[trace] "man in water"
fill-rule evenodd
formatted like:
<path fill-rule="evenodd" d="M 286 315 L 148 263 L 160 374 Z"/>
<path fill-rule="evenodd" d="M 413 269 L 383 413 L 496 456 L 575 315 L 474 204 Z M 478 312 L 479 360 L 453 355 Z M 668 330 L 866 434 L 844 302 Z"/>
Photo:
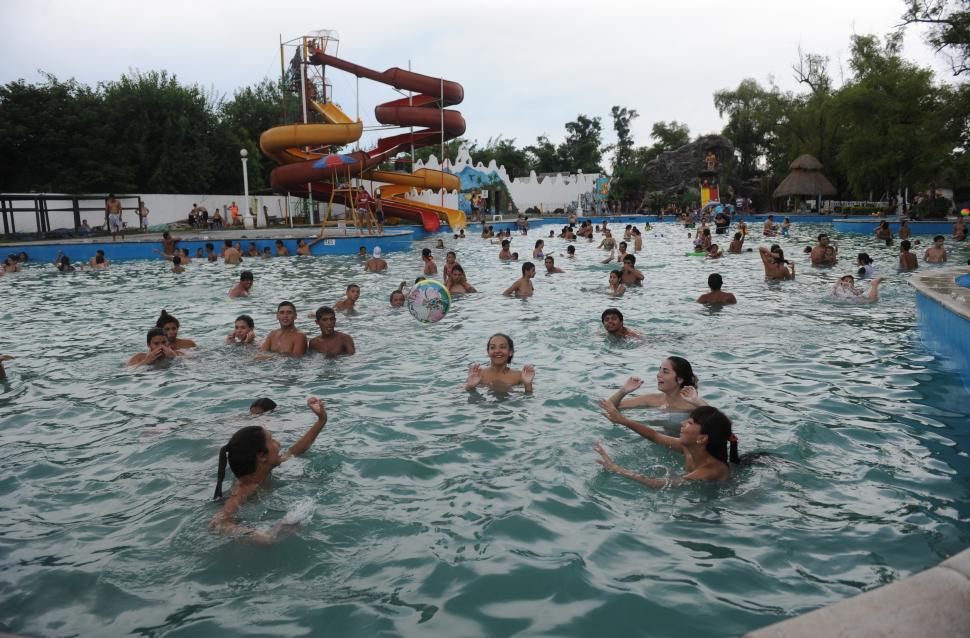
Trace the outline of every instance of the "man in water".
<path fill-rule="evenodd" d="M 731 293 L 722 291 L 723 280 L 721 275 L 717 273 L 712 273 L 708 278 L 709 292 L 702 295 L 696 301 L 702 304 L 737 304 L 736 296 Z"/>
<path fill-rule="evenodd" d="M 205 249 L 206 257 L 209 262 L 214 262 L 218 260 L 218 256 L 216 252 L 212 243 L 205 243 Z"/>
<path fill-rule="evenodd" d="M 422 259 L 424 263 L 423 273 L 425 277 L 430 277 L 430 276 L 438 273 L 437 267 L 434 261 L 431 249 L 425 247 L 422 251 Z"/>
<path fill-rule="evenodd" d="M 346 289 L 346 294 L 345 298 L 339 301 L 334 305 L 333 310 L 346 311 L 354 310 L 355 304 L 360 295 L 360 287 L 356 284 L 349 284 Z"/>
<path fill-rule="evenodd" d="M 498 256 L 499 260 L 512 260 L 512 254 L 510 251 L 510 240 L 504 239 L 501 243 L 501 250 Z"/>
<path fill-rule="evenodd" d="M 911 242 L 908 240 L 903 240 L 900 244 L 899 267 L 900 271 L 910 271 L 918 269 L 918 262 L 917 257 L 914 253 L 910 252 L 911 248 Z"/>
<path fill-rule="evenodd" d="M 222 253 L 223 262 L 227 265 L 239 265 L 242 261 L 242 254 L 240 250 L 234 247 L 231 240 L 225 239 L 224 246 Z"/>
<path fill-rule="evenodd" d="M 294 356 L 302 356 L 307 351 L 307 336 L 295 327 L 296 311 L 295 305 L 288 301 L 284 301 L 279 304 L 276 316 L 281 327 L 269 333 L 260 347 L 260 352 L 271 352 L 287 354 Z"/>
<path fill-rule="evenodd" d="M 953 227 L 952 234 L 952 239 L 959 241 L 967 240 L 968 231 L 966 222 L 964 217 L 960 215 Z"/>
<path fill-rule="evenodd" d="M 821 233 L 818 237 L 818 244 L 811 250 L 811 263 L 815 266 L 831 266 L 837 264 L 837 247 L 830 245 L 830 240 L 827 234 Z"/>
<path fill-rule="evenodd" d="M 534 264 L 530 262 L 525 262 L 522 266 L 522 276 L 518 279 L 507 289 L 502 294 L 506 296 L 517 296 L 521 298 L 531 297 L 534 293 L 534 289 L 531 280 L 535 275 L 536 272 Z"/>
<path fill-rule="evenodd" d="M 387 269 L 387 262 L 380 257 L 382 253 L 381 248 L 378 246 L 372 250 L 372 257 L 365 262 L 365 271 L 370 272 L 380 272 Z"/>
<path fill-rule="evenodd" d="M 355 354 L 355 345 L 352 338 L 346 334 L 335 330 L 336 316 L 334 309 L 327 307 L 319 307 L 315 314 L 315 321 L 321 331 L 321 335 L 312 338 L 309 342 L 309 348 L 326 355 L 329 357 Z"/>
<path fill-rule="evenodd" d="M 242 296 L 249 296 L 254 282 L 253 272 L 246 270 L 241 273 L 239 282 L 230 290 L 228 294 L 230 298 L 234 298 Z"/>
<path fill-rule="evenodd" d="M 924 263 L 945 263 L 947 260 L 947 253 L 945 247 L 945 239 L 943 235 L 938 235 L 933 238 L 933 245 L 928 248 L 927 249 L 924 254 Z"/>
<path fill-rule="evenodd" d="M 113 194 L 109 194 L 105 207 L 107 224 L 112 236 L 112 241 L 116 241 L 116 235 L 120 233 L 123 237 L 122 206 L 120 202 Z"/>
<path fill-rule="evenodd" d="M 601 321 L 609 336 L 616 338 L 630 338 L 643 339 L 643 335 L 625 327 L 622 313 L 616 308 L 608 308 L 601 314 Z"/>
<path fill-rule="evenodd" d="M 641 285 L 644 278 L 643 273 L 635 268 L 636 258 L 633 254 L 627 254 L 623 259 L 622 277 L 620 278 L 625 285 Z"/>
<path fill-rule="evenodd" d="M 284 244 L 282 240 L 276 240 L 275 243 L 276 256 L 290 256 L 290 252 Z"/>
<path fill-rule="evenodd" d="M 170 257 L 176 254 L 176 244 L 182 240 L 181 236 L 173 238 L 167 230 L 162 236 L 162 242 L 163 246 L 162 253 L 165 257 Z"/>
<path fill-rule="evenodd" d="M 544 258 L 544 263 L 546 270 L 546 274 L 564 273 L 565 271 L 555 266 L 553 256 L 549 255 Z"/>

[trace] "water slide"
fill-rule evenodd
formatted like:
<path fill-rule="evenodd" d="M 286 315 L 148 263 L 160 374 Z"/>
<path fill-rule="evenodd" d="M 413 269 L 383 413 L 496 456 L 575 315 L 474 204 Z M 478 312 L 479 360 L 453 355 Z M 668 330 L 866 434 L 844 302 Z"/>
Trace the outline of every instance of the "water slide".
<path fill-rule="evenodd" d="M 406 173 L 372 170 L 364 174 L 365 179 L 369 179 L 390 184 L 380 187 L 382 204 L 387 211 L 387 206 L 403 200 L 434 212 L 454 230 L 465 227 L 467 223 L 465 215 L 463 211 L 422 202 L 414 202 L 410 200 L 405 200 L 404 196 L 413 189 L 420 191 L 426 189 L 451 191 L 460 189 L 461 185 L 458 177 L 449 173 L 428 169 L 419 169 L 411 173 Z"/>
<path fill-rule="evenodd" d="M 378 72 L 314 50 L 309 63 L 331 66 L 365 78 L 417 93 L 410 98 L 403 98 L 378 105 L 375 109 L 376 120 L 381 124 L 405 127 L 423 127 L 414 131 L 379 139 L 374 150 L 345 153 L 314 152 L 302 149 L 345 145 L 359 140 L 363 130 L 362 122 L 354 121 L 333 104 L 319 104 L 311 100 L 310 104 L 325 120 L 327 124 L 295 124 L 275 127 L 261 134 L 260 145 L 263 152 L 281 164 L 270 175 L 273 190 L 306 195 L 310 192 L 320 199 L 329 199 L 334 182 L 347 181 L 348 176 L 361 177 L 390 182 L 396 187 L 417 188 L 440 188 L 440 184 L 455 185 L 457 177 L 426 169 L 418 178 L 408 174 L 370 170 L 402 149 L 429 145 L 459 136 L 465 132 L 465 121 L 458 111 L 438 108 L 459 103 L 463 100 L 463 89 L 460 84 L 396 68 Z M 406 200 L 396 191 L 381 199 L 385 214 L 418 222 L 428 231 L 438 231 L 442 217 L 450 223 L 464 223 L 464 214 L 459 211 Z"/>

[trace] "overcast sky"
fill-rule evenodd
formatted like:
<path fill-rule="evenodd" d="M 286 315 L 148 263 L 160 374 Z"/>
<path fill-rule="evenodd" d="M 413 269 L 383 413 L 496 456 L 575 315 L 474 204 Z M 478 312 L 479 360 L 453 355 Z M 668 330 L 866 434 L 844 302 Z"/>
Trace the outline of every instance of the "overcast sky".
<path fill-rule="evenodd" d="M 716 132 L 724 125 L 713 105 L 712 93 L 749 77 L 764 83 L 771 77 L 784 89 L 797 89 L 790 69 L 799 50 L 829 55 L 831 72 L 837 83 L 847 61 L 851 34 L 885 34 L 896 26 L 903 11 L 902 0 L 767 0 L 642 2 L 532 1 L 419 0 L 415 2 L 310 0 L 265 2 L 207 0 L 75 1 L 1 0 L 0 84 L 18 79 L 39 82 L 38 69 L 89 84 L 115 79 L 130 70 L 167 70 L 185 84 L 196 83 L 223 96 L 266 77 L 280 77 L 279 43 L 324 27 L 340 33 L 340 56 L 378 70 L 399 66 L 462 83 L 466 101 L 458 107 L 468 122 L 467 138 L 483 141 L 499 135 L 529 144 L 541 133 L 561 142 L 565 124 L 579 113 L 602 117 L 607 141 L 613 138 L 609 115 L 612 105 L 622 105 L 640 112 L 633 131 L 638 144 L 648 144 L 650 127 L 657 120 L 677 120 L 688 125 L 692 134 Z M 906 38 L 905 56 L 948 79 L 946 68 L 914 30 Z M 373 106 L 397 96 L 388 87 L 360 81 L 360 112 L 366 124 L 373 124 Z M 356 108 L 356 79 L 337 70 L 331 72 L 337 99 L 352 115 Z"/>

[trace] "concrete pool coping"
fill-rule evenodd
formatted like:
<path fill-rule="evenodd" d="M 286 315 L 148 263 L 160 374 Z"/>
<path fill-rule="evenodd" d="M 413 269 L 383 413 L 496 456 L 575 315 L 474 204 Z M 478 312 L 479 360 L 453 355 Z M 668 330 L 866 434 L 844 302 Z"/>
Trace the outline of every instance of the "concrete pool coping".
<path fill-rule="evenodd" d="M 917 292 L 940 304 L 952 312 L 970 321 L 970 288 L 964 286 L 957 282 L 958 277 L 970 274 L 970 266 L 959 266 L 942 269 L 919 272 L 911 276 L 908 283 L 915 288 Z"/>
<path fill-rule="evenodd" d="M 791 619 L 745 634 L 746 638 L 815 638 L 819 636 L 888 637 L 908 638 L 912 636 L 966 636 L 970 629 L 970 550 L 964 550 L 936 566 L 893 583 Z"/>

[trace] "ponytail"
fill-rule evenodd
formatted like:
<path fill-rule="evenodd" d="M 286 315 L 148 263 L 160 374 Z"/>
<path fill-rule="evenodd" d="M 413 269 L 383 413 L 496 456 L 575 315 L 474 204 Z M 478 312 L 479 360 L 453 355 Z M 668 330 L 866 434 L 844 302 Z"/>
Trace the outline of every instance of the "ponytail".
<path fill-rule="evenodd" d="M 738 452 L 738 441 L 737 437 L 732 433 L 728 440 L 729 444 L 729 462 L 736 464 L 740 464 L 740 460 Z"/>
<path fill-rule="evenodd" d="M 731 420 L 721 411 L 710 406 L 701 406 L 690 412 L 690 418 L 700 425 L 701 433 L 708 436 L 708 441 L 705 447 L 708 453 L 716 459 L 726 464 L 731 463 L 739 464 L 738 445 L 737 437 L 733 434 Z"/>
<path fill-rule="evenodd" d="M 227 462 L 228 444 L 221 447 L 219 453 L 217 483 L 214 495 L 214 500 L 222 498 L 222 484 L 224 479 Z"/>

